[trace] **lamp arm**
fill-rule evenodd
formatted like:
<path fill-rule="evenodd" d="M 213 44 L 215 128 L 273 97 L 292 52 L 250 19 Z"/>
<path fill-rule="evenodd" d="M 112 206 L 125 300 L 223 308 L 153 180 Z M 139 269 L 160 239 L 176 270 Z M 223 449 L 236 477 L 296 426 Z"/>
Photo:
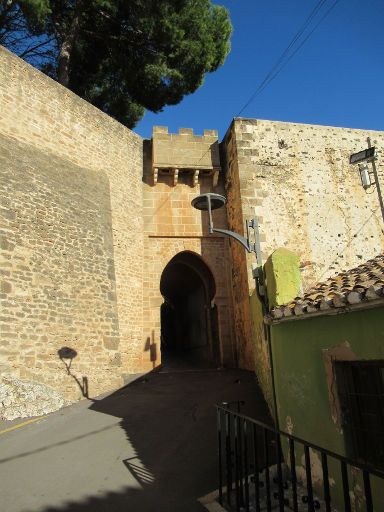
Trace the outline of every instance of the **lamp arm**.
<path fill-rule="evenodd" d="M 249 253 L 252 252 L 249 242 L 246 238 L 241 235 L 236 233 L 229 230 L 216 228 L 212 228 L 212 232 L 215 232 L 223 234 L 233 238 L 237 240 Z"/>

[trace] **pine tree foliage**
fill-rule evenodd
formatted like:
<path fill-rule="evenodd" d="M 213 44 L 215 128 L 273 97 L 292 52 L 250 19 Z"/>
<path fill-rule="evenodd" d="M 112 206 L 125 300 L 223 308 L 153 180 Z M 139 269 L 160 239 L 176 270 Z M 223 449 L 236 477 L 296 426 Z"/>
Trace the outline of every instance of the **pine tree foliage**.
<path fill-rule="evenodd" d="M 0 43 L 127 126 L 132 128 L 144 114 L 145 108 L 157 113 L 165 106 L 179 103 L 185 95 L 192 93 L 202 84 L 205 74 L 214 71 L 223 64 L 230 49 L 230 38 L 232 29 L 227 10 L 223 7 L 212 4 L 211 0 L 24 0 L 17 2 L 10 0 L 0 0 Z"/>

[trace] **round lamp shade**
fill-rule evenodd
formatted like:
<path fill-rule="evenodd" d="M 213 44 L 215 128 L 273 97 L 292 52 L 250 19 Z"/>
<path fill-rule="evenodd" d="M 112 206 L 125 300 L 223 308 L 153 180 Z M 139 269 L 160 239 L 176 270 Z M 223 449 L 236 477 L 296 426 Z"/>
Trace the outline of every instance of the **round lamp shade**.
<path fill-rule="evenodd" d="M 210 198 L 211 210 L 218 209 L 226 204 L 226 198 L 221 195 L 213 193 L 207 193 L 198 196 L 192 200 L 191 205 L 195 208 L 199 210 L 206 211 L 208 210 L 208 197 Z"/>

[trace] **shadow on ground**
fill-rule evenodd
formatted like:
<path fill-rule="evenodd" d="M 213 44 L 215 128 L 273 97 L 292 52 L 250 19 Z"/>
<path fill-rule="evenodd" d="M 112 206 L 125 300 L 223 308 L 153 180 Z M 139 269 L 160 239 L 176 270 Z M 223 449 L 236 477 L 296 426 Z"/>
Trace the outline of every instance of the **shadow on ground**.
<path fill-rule="evenodd" d="M 116 461 L 127 470 L 127 482 L 132 484 L 113 492 L 99 491 L 82 501 L 72 502 L 69 494 L 66 504 L 55 505 L 39 509 L 39 512 L 66 512 L 87 511 L 91 512 L 138 511 L 196 512 L 205 510 L 196 500 L 217 488 L 216 431 L 216 416 L 214 404 L 226 400 L 245 400 L 244 413 L 270 423 L 267 408 L 253 373 L 239 370 L 196 370 L 180 369 L 173 371 L 168 367 L 162 371 L 150 373 L 103 399 L 94 401 L 89 409 L 105 414 L 120 418 L 119 426 L 123 429 L 127 440 L 133 448 L 132 456 Z M 83 472 L 77 478 L 86 480 L 88 475 Z M 75 463 L 72 471 L 77 471 Z"/>

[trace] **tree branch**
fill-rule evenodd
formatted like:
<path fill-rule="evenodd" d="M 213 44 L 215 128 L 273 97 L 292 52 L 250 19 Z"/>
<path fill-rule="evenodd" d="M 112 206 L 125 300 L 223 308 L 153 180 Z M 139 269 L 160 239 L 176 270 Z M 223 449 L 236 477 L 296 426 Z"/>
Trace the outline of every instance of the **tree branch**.
<path fill-rule="evenodd" d="M 50 40 L 44 41 L 32 47 L 27 48 L 26 50 L 19 55 L 20 58 L 24 58 L 28 53 L 32 52 L 36 52 L 37 49 L 49 43 L 55 39 L 53 38 L 48 39 Z"/>

